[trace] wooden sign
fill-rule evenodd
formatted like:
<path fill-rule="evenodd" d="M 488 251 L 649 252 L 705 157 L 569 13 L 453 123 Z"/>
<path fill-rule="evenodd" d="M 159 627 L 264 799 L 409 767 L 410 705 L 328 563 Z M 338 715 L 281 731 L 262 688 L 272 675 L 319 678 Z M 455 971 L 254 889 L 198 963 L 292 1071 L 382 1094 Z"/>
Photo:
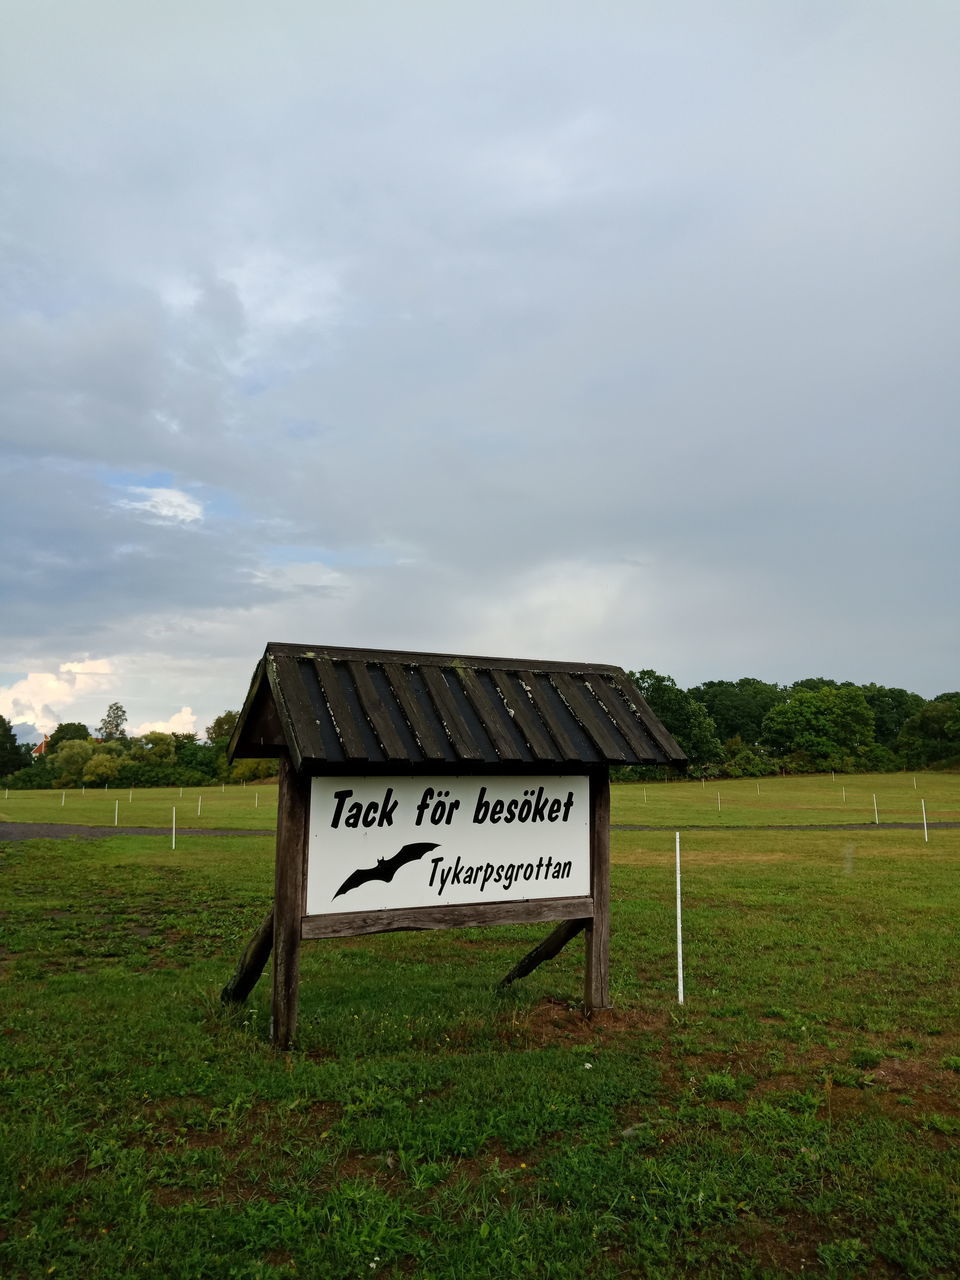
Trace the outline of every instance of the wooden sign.
<path fill-rule="evenodd" d="M 279 758 L 279 794 L 274 903 L 222 995 L 227 1002 L 245 999 L 274 950 L 272 1039 L 285 1049 L 295 1037 L 299 992 L 299 954 L 302 941 L 392 931 L 555 921 L 558 927 L 502 979 L 510 983 L 556 953 L 581 930 L 587 939 L 583 1005 L 589 1012 L 609 1005 L 609 764 L 683 763 L 683 755 L 619 667 L 271 644 L 258 667 L 230 746 L 230 758 L 275 755 Z"/>
<path fill-rule="evenodd" d="M 503 823 L 488 824 L 497 800 L 504 801 L 504 817 L 511 800 L 537 799 L 540 787 L 551 786 L 546 812 L 554 800 L 561 805 L 553 826 L 561 837 L 563 808 L 576 823 L 551 853 L 538 830 L 537 844 L 524 851 L 519 837 L 507 838 L 496 858 L 489 848 L 483 858 L 466 852 L 479 838 L 472 829 L 459 855 L 454 841 L 448 853 L 437 848 L 397 865 L 398 889 L 363 879 L 382 855 L 385 862 L 407 844 L 441 844 L 439 840 L 406 841 L 407 830 L 391 854 L 352 855 L 342 862 L 324 847 L 328 839 L 357 840 L 340 848 L 363 848 L 363 837 L 390 829 L 376 827 L 383 801 L 397 800 L 396 821 L 402 795 L 412 804 L 407 820 L 415 823 L 417 799 L 433 784 L 418 779 L 396 780 L 371 787 L 371 779 L 298 779 L 287 761 L 281 763 L 273 937 L 274 950 L 273 1039 L 282 1046 L 292 1043 L 297 1021 L 300 943 L 304 940 L 393 931 L 556 921 L 568 922 L 553 938 L 557 945 L 537 960 L 538 964 L 581 930 L 587 934 L 585 1005 L 588 1011 L 609 1006 L 609 787 L 606 772 L 579 777 L 488 779 L 445 779 L 441 790 L 461 791 L 461 802 L 472 796 L 475 808 L 467 813 L 470 828 L 478 806 L 492 805 L 480 826 L 506 831 Z M 311 915 L 313 907 L 336 908 L 354 892 L 384 904 L 362 910 L 330 909 Z M 350 803 L 361 803 L 359 828 L 345 828 Z M 450 827 L 413 828 L 414 834 L 437 835 L 454 829 Z M 310 805 L 314 786 L 322 797 L 315 813 Z M 424 905 L 390 905 L 396 902 L 426 898 Z M 445 890 L 456 891 L 457 901 L 442 902 Z M 336 796 L 349 789 L 364 801 Z M 464 885 L 465 868 L 471 868 L 470 885 Z M 443 871 L 448 872 L 444 889 L 438 892 Z M 499 899 L 490 894 L 491 887 L 503 890 Z M 338 827 L 332 826 L 342 798 Z M 402 873 L 416 864 L 417 870 L 408 877 Z M 362 827 L 364 812 L 372 825 Z M 559 858 L 560 878 L 553 880 Z M 510 890 L 501 888 L 509 875 Z M 457 869 L 460 883 L 451 884 Z M 565 892 L 568 881 L 575 893 Z"/>
<path fill-rule="evenodd" d="M 586 776 L 509 775 L 500 777 L 424 776 L 314 778 L 311 783 L 305 912 L 315 933 L 321 916 L 473 903 L 481 905 L 564 896 L 589 896 L 589 788 Z"/>

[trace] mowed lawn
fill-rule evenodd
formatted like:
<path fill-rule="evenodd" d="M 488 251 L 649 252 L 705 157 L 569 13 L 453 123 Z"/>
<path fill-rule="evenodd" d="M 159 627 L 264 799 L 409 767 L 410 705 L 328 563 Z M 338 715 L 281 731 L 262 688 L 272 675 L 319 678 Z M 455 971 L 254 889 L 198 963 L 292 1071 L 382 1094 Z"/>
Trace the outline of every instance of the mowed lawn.
<path fill-rule="evenodd" d="M 546 930 L 544 926 L 387 935 L 305 945 L 299 1048 L 285 1056 L 269 1047 L 267 978 L 241 1011 L 224 1012 L 217 995 L 272 896 L 272 837 L 235 837 L 145 836 L 15 842 L 0 847 L 3 1222 L 0 1228 L 0 1274 L 12 1277 L 418 1277 L 597 1277 L 955 1276 L 960 1273 L 960 1004 L 956 979 L 960 881 L 960 830 L 859 830 L 698 830 L 691 817 L 699 782 L 656 787 L 659 830 L 613 832 L 612 1009 L 588 1021 L 581 1015 L 582 943 L 503 993 L 495 983 Z M 682 832 L 686 1004 L 676 1003 L 674 827 Z M 957 778 L 919 775 L 917 796 L 937 797 L 941 818 L 956 804 Z M 613 822 L 641 824 L 629 807 L 645 803 L 634 787 L 617 788 Z M 860 780 L 901 790 L 907 808 L 912 776 Z M 251 787 L 223 792 L 244 815 Z M 738 782 L 740 804 L 747 810 L 751 783 Z"/>
<path fill-rule="evenodd" d="M 612 785 L 612 824 L 675 827 L 728 827 L 778 825 L 851 825 L 875 822 L 874 795 L 880 824 L 922 822 L 921 800 L 925 803 L 928 822 L 960 822 L 960 774 L 922 772 L 904 773 L 724 780 Z M 245 785 L 143 789 L 96 789 L 53 791 L 10 791 L 0 795 L 0 822 L 8 821 L 156 827 L 171 828 L 174 808 L 178 828 L 223 829 L 273 829 L 276 819 L 277 788 L 275 779 Z"/>
<path fill-rule="evenodd" d="M 0 822 L 66 823 L 93 826 L 149 827 L 171 829 L 175 809 L 177 828 L 270 830 L 275 828 L 278 790 L 276 778 L 240 786 L 227 786 L 114 789 L 97 788 L 0 792 Z"/>
<path fill-rule="evenodd" d="M 960 774 L 919 772 L 915 775 L 906 773 L 792 777 L 613 785 L 611 823 L 689 827 L 792 825 L 848 825 L 870 823 L 922 823 L 922 800 L 929 822 L 960 822 Z"/>

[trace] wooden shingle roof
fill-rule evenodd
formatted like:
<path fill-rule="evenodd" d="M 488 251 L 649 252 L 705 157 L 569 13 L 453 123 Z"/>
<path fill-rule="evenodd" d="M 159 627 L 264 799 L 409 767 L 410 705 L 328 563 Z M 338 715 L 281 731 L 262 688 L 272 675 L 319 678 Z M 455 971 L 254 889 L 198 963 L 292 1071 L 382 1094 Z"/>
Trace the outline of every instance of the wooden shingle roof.
<path fill-rule="evenodd" d="M 452 772 L 621 764 L 685 764 L 683 752 L 650 709 L 624 670 L 615 666 L 270 643 L 258 665 L 230 745 L 230 759 L 289 754 L 294 767 L 313 773 L 400 770 Z"/>

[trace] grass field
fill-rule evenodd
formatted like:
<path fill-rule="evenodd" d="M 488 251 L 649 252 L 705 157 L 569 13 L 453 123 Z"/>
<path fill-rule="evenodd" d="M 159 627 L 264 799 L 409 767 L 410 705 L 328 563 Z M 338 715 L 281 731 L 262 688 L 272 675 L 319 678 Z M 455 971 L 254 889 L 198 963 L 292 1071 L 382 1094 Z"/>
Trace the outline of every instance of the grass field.
<path fill-rule="evenodd" d="M 880 823 L 921 822 L 921 799 L 925 802 L 928 821 L 960 821 L 960 774 L 920 772 L 916 775 L 900 773 L 810 777 L 727 780 L 716 782 L 682 781 L 652 784 L 614 784 L 612 788 L 612 823 L 658 827 L 734 827 L 745 826 L 873 823 L 875 794 Z M 275 826 L 277 790 L 275 780 L 241 786 L 131 790 L 10 791 L 0 798 L 0 820 L 113 826 L 115 815 L 120 826 L 170 827 L 173 807 L 177 810 L 177 827 L 222 828 L 271 828 Z"/>
<path fill-rule="evenodd" d="M 504 994 L 494 984 L 546 928 L 512 928 L 364 937 L 305 945 L 296 1051 L 280 1056 L 268 1046 L 268 981 L 263 981 L 246 1007 L 229 1014 L 216 997 L 272 894 L 272 837 L 113 837 L 95 840 L 33 840 L 0 847 L 2 1089 L 0 1275 L 32 1277 L 953 1277 L 960 1274 L 960 997 L 956 986 L 960 830 L 694 830 L 700 784 L 616 788 L 614 822 L 659 828 L 613 832 L 612 1009 L 587 1022 L 579 1011 L 583 946 L 576 944 Z M 881 821 L 925 795 L 931 819 L 955 820 L 960 778 L 898 775 L 837 784 L 877 792 Z M 760 781 L 767 817 L 744 817 L 744 824 L 820 822 L 834 799 L 830 779 Z M 258 826 L 272 820 L 275 788 L 248 822 L 250 789 L 203 794 L 211 826 Z M 684 829 L 686 1004 L 677 1005 L 674 945 L 673 828 Z M 732 809 L 755 815 L 747 782 L 719 784 Z M 0 820 L 21 819 L 38 794 L 11 793 Z M 169 804 L 135 792 L 133 805 Z"/>
<path fill-rule="evenodd" d="M 58 823 L 104 826 L 116 825 L 170 828 L 174 808 L 178 828 L 225 829 L 273 829 L 276 823 L 277 787 L 275 780 L 252 783 L 245 787 L 213 785 L 201 788 L 111 789 L 10 791 L 0 794 L 0 821 Z"/>
<path fill-rule="evenodd" d="M 672 827 L 793 825 L 874 823 L 874 795 L 880 823 L 922 822 L 921 799 L 925 802 L 928 821 L 960 821 L 960 774 L 924 773 L 877 774 L 824 776 L 677 782 L 666 784 L 622 784 L 613 786 L 612 822 Z"/>

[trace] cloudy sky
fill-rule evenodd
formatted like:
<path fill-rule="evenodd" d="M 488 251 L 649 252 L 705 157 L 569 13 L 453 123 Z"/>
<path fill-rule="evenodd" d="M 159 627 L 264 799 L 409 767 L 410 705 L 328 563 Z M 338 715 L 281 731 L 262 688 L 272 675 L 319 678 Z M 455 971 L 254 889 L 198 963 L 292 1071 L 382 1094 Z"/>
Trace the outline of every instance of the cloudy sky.
<path fill-rule="evenodd" d="M 267 640 L 614 662 L 671 673 L 682 685 L 749 674 L 784 683 L 811 674 L 905 686 L 929 696 L 958 686 L 958 326 L 960 223 L 960 8 L 949 0 L 596 0 L 592 3 L 282 0 L 261 3 L 6 0 L 0 60 L 0 713 L 24 727 L 99 720 L 110 700 L 123 702 L 133 727 L 199 728 L 240 701 Z"/>

